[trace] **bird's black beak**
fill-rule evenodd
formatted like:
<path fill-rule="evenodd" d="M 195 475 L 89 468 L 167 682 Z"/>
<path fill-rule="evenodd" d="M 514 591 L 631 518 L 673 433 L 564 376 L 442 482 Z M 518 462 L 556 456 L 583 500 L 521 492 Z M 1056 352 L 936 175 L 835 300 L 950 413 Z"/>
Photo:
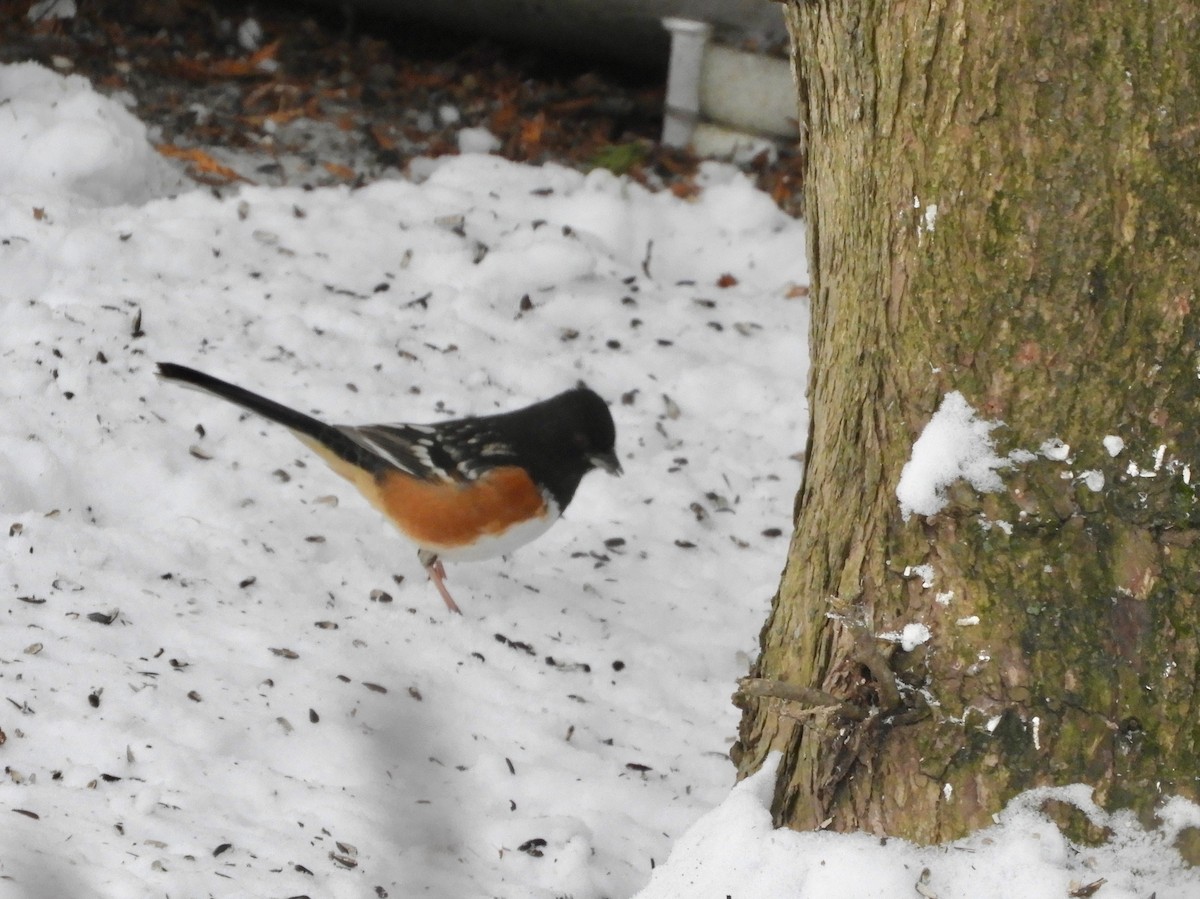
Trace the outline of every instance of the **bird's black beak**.
<path fill-rule="evenodd" d="M 608 473 L 615 476 L 619 476 L 624 472 L 614 452 L 591 453 L 587 458 L 593 467 L 602 469 Z"/>

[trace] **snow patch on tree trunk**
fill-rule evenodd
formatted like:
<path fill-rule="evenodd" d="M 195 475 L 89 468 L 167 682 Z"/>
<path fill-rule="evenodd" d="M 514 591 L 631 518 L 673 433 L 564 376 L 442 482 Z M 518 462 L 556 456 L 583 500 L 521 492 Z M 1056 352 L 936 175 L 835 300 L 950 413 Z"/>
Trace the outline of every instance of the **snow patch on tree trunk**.
<path fill-rule="evenodd" d="M 914 443 L 909 461 L 904 466 L 896 490 L 905 522 L 914 513 L 929 516 L 938 513 L 946 504 L 946 488 L 960 479 L 966 480 L 979 492 L 1000 492 L 1004 487 L 997 470 L 1011 467 L 1011 461 L 996 454 L 991 432 L 1004 422 L 983 420 L 960 392 L 954 391 L 945 395 L 939 408 Z"/>

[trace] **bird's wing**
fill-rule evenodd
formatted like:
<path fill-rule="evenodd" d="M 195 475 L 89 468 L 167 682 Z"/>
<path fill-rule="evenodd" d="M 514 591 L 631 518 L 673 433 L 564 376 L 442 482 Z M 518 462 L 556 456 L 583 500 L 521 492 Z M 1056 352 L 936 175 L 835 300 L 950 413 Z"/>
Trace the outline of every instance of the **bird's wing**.
<path fill-rule="evenodd" d="M 467 419 L 426 425 L 398 424 L 354 426 L 337 426 L 340 431 L 368 452 L 401 471 L 426 481 L 470 481 L 496 467 L 520 464 L 513 447 L 480 421 Z"/>

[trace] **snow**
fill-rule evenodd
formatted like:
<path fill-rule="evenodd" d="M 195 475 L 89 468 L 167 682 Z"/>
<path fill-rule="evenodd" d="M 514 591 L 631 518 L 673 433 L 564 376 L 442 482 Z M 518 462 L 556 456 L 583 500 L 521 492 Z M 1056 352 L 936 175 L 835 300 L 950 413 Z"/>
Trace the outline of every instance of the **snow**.
<path fill-rule="evenodd" d="M 913 445 L 910 457 L 903 468 L 896 492 L 903 518 L 906 522 L 914 513 L 930 517 L 943 509 L 948 502 L 946 491 L 954 483 L 964 479 L 979 492 L 998 492 L 1004 488 L 998 471 L 1038 459 L 1038 454 L 1053 461 L 1070 462 L 1070 446 L 1057 437 L 1048 438 L 1041 443 L 1036 454 L 1020 447 L 1001 457 L 996 454 L 991 432 L 1004 422 L 981 419 L 959 391 L 951 391 L 944 396 L 940 405 Z M 1088 470 L 1079 476 L 1094 493 L 1103 489 L 1104 479 L 1102 472 Z M 985 529 L 995 526 L 1011 536 L 1012 524 L 1004 521 L 980 521 Z M 1155 459 L 1155 473 L 1161 468 L 1165 447 L 1161 447 Z M 1105 444 L 1114 456 L 1110 442 L 1120 438 L 1105 438 Z M 1069 470 L 1060 474 L 1065 480 L 1076 476 Z M 1137 466 L 1131 462 L 1131 474 L 1138 474 Z M 917 571 L 920 566 L 909 566 L 907 570 Z"/>
<path fill-rule="evenodd" d="M 252 16 L 241 22 L 237 28 L 237 35 L 239 46 L 249 52 L 257 51 L 262 44 L 264 33 L 262 26 Z"/>
<path fill-rule="evenodd" d="M 16 168 L 0 173 L 0 348 L 7 373 L 0 383 L 0 460 L 8 639 L 0 656 L 5 807 L 0 862 L 0 895 L 28 895 L 32 883 L 53 895 L 346 895 L 631 896 L 686 826 L 720 800 L 732 782 L 733 682 L 745 672 L 786 552 L 786 532 L 806 425 L 793 385 L 805 381 L 806 304 L 790 288 L 805 281 L 802 229 L 733 170 L 712 166 L 694 203 L 604 173 L 528 167 L 481 154 L 425 163 L 422 183 L 395 179 L 358 190 L 151 190 L 148 175 L 162 168 L 138 121 L 81 82 L 28 66 L 0 69 L 11 102 L 0 110 L 0 142 Z M 353 490 L 286 433 L 213 398 L 156 381 L 155 360 L 188 362 L 339 422 L 424 421 L 517 407 L 584 381 L 612 403 L 625 477 L 591 474 L 555 528 L 508 559 L 447 566 L 464 618 L 449 616 L 410 548 Z M 70 174 L 44 163 L 100 132 L 111 136 Z"/>
<path fill-rule="evenodd" d="M 121 202 L 141 202 L 178 184 L 179 180 L 146 140 L 146 129 L 129 111 L 91 90 L 89 82 L 78 76 L 63 77 L 34 63 L 0 66 L 0 160 L 0 195 L 35 205 L 52 193 L 70 195 L 76 203 L 115 204 Z"/>
<path fill-rule="evenodd" d="M 1070 446 L 1057 437 L 1053 437 L 1044 441 L 1039 448 L 1039 452 L 1048 459 L 1055 461 L 1068 461 L 1070 456 Z"/>
<path fill-rule="evenodd" d="M 791 457 L 803 444 L 806 308 L 790 288 L 805 281 L 803 230 L 731 168 L 709 166 L 696 200 L 653 193 L 608 174 L 519 166 L 482 154 L 414 165 L 417 179 L 327 190 L 245 188 L 226 195 L 184 186 L 149 147 L 143 125 L 83 82 L 30 66 L 0 67 L 0 329 L 2 571 L 9 595 L 2 648 L 0 896 L 317 896 L 672 897 L 910 896 L 922 873 L 938 897 L 1063 896 L 1070 880 L 1110 879 L 1099 896 L 1194 897 L 1197 883 L 1169 848 L 1177 829 L 1198 821 L 1195 805 L 1169 804 L 1158 832 L 1112 817 L 1114 840 L 1101 850 L 1073 848 L 1036 811 L 1036 798 L 1009 807 L 997 827 L 950 847 L 920 848 L 865 835 L 795 834 L 769 828 L 769 771 L 734 788 L 726 754 L 738 717 L 728 698 L 751 655 L 786 553 L 785 532 L 800 471 Z M 625 478 L 590 475 L 560 523 L 510 559 L 449 566 L 463 618 L 448 615 L 414 556 L 372 509 L 285 433 L 212 398 L 155 381 L 154 360 L 188 362 L 339 422 L 417 421 L 517 407 L 583 380 L 612 402 Z M 990 428 L 960 410 L 957 420 L 979 441 Z"/>
<path fill-rule="evenodd" d="M 946 505 L 946 488 L 960 479 L 967 480 L 977 491 L 996 492 L 1002 489 L 1002 482 L 996 470 L 1010 467 L 1010 461 L 996 455 L 990 433 L 1002 424 L 981 419 L 960 392 L 954 391 L 945 395 L 938 409 L 913 445 L 911 457 L 904 467 L 896 491 L 904 520 L 908 520 L 914 513 L 927 516 L 934 515 Z"/>
<path fill-rule="evenodd" d="M 499 149 L 502 142 L 486 128 L 476 127 L 460 129 L 458 133 L 458 146 L 461 153 L 466 154 L 478 153 L 483 154 L 491 153 Z"/>
<path fill-rule="evenodd" d="M 898 631 L 879 632 L 876 636 L 880 639 L 899 644 L 905 652 L 909 652 L 932 639 L 932 633 L 926 624 L 911 621 Z"/>
<path fill-rule="evenodd" d="M 832 896 L 877 899 L 914 896 L 1007 899 L 1014 897 L 1066 897 L 1079 887 L 1102 883 L 1095 895 L 1109 899 L 1140 899 L 1157 889 L 1157 899 L 1194 897 L 1200 881 L 1181 867 L 1177 854 L 1170 849 L 1180 830 L 1200 820 L 1200 809 L 1188 802 L 1164 807 L 1162 828 L 1147 832 L 1128 813 L 1108 814 L 1097 807 L 1083 786 L 1032 790 L 1017 798 L 997 816 L 997 824 L 959 841 L 936 847 L 920 847 L 892 837 L 885 840 L 866 834 L 801 833 L 772 829 L 769 809 L 778 755 L 755 775 L 735 786 L 723 803 L 693 826 L 674 848 L 667 865 L 657 870 L 637 899 L 688 899 L 701 896 L 766 897 L 773 899 L 827 899 Z M 1041 803 L 1053 798 L 1081 809 L 1096 826 L 1112 828 L 1114 836 L 1102 851 L 1072 845 L 1040 810 Z"/>
<path fill-rule="evenodd" d="M 914 648 L 927 642 L 933 637 L 929 627 L 923 624 L 910 622 L 901 629 L 898 641 L 905 652 L 911 652 Z"/>
<path fill-rule="evenodd" d="M 906 566 L 902 575 L 906 578 L 920 577 L 922 582 L 922 587 L 927 589 L 933 586 L 936 580 L 936 571 L 933 565 L 928 564 Z"/>

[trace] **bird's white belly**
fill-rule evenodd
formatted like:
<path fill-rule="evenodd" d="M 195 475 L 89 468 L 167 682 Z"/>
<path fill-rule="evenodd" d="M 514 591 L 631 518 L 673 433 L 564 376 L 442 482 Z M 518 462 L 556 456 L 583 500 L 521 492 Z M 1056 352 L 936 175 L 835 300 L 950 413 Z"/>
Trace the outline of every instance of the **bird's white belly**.
<path fill-rule="evenodd" d="M 559 511 L 554 503 L 549 503 L 545 515 L 513 525 L 503 532 L 493 535 L 485 535 L 479 538 L 472 545 L 453 547 L 423 546 L 422 548 L 434 553 L 443 560 L 451 562 L 483 560 L 509 554 L 521 546 L 532 541 L 547 531 L 559 517 Z"/>

